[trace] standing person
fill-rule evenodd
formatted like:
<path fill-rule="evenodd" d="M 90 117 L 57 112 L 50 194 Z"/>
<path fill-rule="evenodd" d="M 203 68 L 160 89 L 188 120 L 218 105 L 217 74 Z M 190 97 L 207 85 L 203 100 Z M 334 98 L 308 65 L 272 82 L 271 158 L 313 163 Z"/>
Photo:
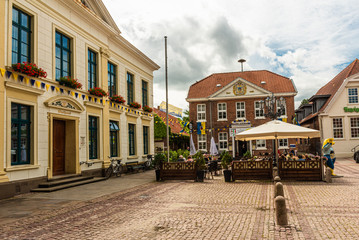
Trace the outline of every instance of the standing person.
<path fill-rule="evenodd" d="M 334 174 L 334 164 L 336 159 L 333 147 L 332 147 L 335 143 L 333 138 L 329 138 L 324 141 L 322 149 L 323 149 L 324 157 L 328 158 L 327 159 L 326 163 L 329 168 L 330 168 L 332 176 L 336 176 L 336 174 Z"/>

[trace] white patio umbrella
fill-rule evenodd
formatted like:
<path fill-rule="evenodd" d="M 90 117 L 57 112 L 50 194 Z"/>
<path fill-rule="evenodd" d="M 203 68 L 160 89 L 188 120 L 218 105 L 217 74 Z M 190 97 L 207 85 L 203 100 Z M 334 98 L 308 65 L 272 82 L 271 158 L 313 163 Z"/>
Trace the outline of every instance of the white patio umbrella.
<path fill-rule="evenodd" d="M 218 151 L 214 140 L 214 138 L 212 135 L 210 146 L 210 154 L 211 156 L 218 155 Z"/>
<path fill-rule="evenodd" d="M 320 137 L 320 132 L 317 130 L 307 128 L 277 120 L 272 121 L 268 122 L 259 126 L 246 130 L 240 133 L 236 134 L 236 140 L 240 140 L 244 141 L 260 139 L 275 139 L 275 145 L 276 159 L 278 159 L 278 146 L 277 139 L 292 138 L 311 138 Z"/>
<path fill-rule="evenodd" d="M 192 135 L 191 133 L 190 140 L 190 155 L 192 155 L 196 154 L 196 150 L 193 140 Z"/>

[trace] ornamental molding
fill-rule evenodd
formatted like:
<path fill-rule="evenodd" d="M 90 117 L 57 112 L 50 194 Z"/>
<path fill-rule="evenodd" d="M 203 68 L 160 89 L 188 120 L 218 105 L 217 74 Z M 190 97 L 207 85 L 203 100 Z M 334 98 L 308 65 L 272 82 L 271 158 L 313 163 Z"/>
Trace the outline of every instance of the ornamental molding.
<path fill-rule="evenodd" d="M 100 47 L 100 51 L 101 55 L 107 58 L 110 58 L 110 52 L 108 48 Z"/>
<path fill-rule="evenodd" d="M 52 108 L 55 108 L 67 111 L 77 112 L 79 113 L 84 111 L 85 110 L 83 106 L 78 102 L 72 98 L 65 96 L 56 96 L 49 99 L 44 102 L 45 106 Z"/>
<path fill-rule="evenodd" d="M 15 82 L 5 81 L 5 86 L 6 88 L 10 88 L 14 89 L 28 93 L 36 95 L 41 95 L 45 93 L 45 90 L 36 88 L 34 87 L 28 86 L 24 84 L 19 84 Z"/>

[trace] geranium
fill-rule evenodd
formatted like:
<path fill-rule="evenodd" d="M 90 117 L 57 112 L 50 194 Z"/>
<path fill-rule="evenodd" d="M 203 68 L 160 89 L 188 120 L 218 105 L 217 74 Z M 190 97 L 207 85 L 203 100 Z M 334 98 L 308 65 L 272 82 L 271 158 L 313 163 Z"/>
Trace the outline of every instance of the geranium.
<path fill-rule="evenodd" d="M 151 113 L 153 111 L 152 107 L 151 109 L 148 105 L 144 105 L 146 106 L 143 106 L 142 110 L 143 108 L 143 111 Z"/>
<path fill-rule="evenodd" d="M 103 97 L 108 96 L 108 93 L 106 92 L 102 89 L 98 87 L 95 87 L 88 90 L 88 92 L 92 95 L 94 95 L 99 97 Z"/>
<path fill-rule="evenodd" d="M 47 77 L 47 73 L 41 68 L 38 68 L 36 64 L 32 63 L 24 62 L 22 63 L 20 63 L 12 64 L 12 69 L 17 72 L 19 72 L 25 74 L 29 76 L 36 77 L 41 77 L 45 78 Z"/>
<path fill-rule="evenodd" d="M 136 102 L 131 102 L 129 105 L 130 107 L 138 109 L 141 108 L 141 104 L 140 104 Z"/>
<path fill-rule="evenodd" d="M 126 102 L 122 96 L 118 95 L 113 95 L 115 96 L 109 97 L 110 100 L 117 103 L 122 104 Z"/>
<path fill-rule="evenodd" d="M 82 84 L 78 82 L 78 79 L 71 78 L 68 76 L 64 77 L 61 77 L 59 80 L 59 84 L 62 85 L 75 89 L 77 89 L 82 88 Z"/>

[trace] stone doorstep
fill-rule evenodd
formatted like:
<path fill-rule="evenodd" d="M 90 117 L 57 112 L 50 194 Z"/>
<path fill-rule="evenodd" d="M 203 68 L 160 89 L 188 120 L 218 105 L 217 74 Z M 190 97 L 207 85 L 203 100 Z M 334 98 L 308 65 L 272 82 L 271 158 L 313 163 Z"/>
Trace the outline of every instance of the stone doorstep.
<path fill-rule="evenodd" d="M 94 178 L 93 178 L 77 181 L 60 185 L 54 186 L 53 187 L 37 188 L 30 190 L 33 192 L 51 192 L 59 190 L 73 187 L 78 186 L 95 182 L 106 180 L 106 178 L 102 177 L 96 177 Z"/>

